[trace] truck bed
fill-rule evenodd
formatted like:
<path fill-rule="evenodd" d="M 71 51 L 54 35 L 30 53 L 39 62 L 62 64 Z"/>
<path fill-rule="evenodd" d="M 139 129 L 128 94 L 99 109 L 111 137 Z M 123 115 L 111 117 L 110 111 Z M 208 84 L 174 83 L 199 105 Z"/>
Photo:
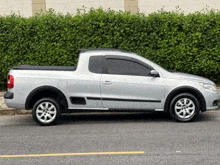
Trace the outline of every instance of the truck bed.
<path fill-rule="evenodd" d="M 51 66 L 35 65 L 30 65 L 24 64 L 26 65 L 13 66 L 12 69 L 17 70 L 50 70 L 65 71 L 74 71 L 76 70 L 76 66 Z"/>

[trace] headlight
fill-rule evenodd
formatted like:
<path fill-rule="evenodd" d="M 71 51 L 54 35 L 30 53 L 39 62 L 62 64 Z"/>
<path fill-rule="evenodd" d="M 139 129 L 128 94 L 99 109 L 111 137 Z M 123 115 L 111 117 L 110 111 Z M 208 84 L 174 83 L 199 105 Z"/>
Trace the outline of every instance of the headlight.
<path fill-rule="evenodd" d="M 217 87 L 214 85 L 203 83 L 199 83 L 200 85 L 206 89 L 214 91 L 217 91 Z"/>

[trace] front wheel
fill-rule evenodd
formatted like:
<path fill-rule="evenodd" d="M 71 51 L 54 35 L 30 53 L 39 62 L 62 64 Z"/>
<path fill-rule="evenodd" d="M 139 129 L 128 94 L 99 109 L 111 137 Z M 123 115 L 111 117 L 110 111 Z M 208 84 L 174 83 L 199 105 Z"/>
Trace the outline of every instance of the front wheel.
<path fill-rule="evenodd" d="M 58 118 L 61 114 L 61 109 L 59 103 L 53 98 L 42 98 L 34 104 L 32 112 L 33 119 L 40 125 L 46 126 L 54 124 Z"/>
<path fill-rule="evenodd" d="M 187 122 L 189 121 L 193 121 L 199 114 L 200 109 L 200 105 L 198 99 L 193 95 L 189 93 L 182 93 L 173 98 L 170 105 L 170 114 L 173 119 L 177 121 Z"/>

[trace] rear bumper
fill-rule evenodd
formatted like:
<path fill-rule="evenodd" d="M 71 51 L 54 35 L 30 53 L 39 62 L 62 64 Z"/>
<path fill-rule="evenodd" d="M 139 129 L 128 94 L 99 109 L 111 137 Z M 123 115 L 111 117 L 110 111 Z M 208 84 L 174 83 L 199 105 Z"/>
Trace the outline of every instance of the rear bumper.
<path fill-rule="evenodd" d="M 24 109 L 25 109 L 25 108 L 24 104 L 23 103 L 22 105 L 20 100 L 16 100 L 14 96 L 14 93 L 8 92 L 7 91 L 4 95 L 4 102 L 8 108 L 9 108 Z"/>
<path fill-rule="evenodd" d="M 4 99 L 13 99 L 14 97 L 14 93 L 8 92 L 7 91 L 4 95 Z"/>

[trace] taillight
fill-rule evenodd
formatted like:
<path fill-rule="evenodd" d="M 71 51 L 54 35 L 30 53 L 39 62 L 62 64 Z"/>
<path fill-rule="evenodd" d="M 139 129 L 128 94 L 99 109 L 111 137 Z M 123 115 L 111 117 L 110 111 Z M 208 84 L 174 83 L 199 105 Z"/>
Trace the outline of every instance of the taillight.
<path fill-rule="evenodd" d="M 7 88 L 12 89 L 14 86 L 14 79 L 12 75 L 8 75 L 7 86 Z"/>

